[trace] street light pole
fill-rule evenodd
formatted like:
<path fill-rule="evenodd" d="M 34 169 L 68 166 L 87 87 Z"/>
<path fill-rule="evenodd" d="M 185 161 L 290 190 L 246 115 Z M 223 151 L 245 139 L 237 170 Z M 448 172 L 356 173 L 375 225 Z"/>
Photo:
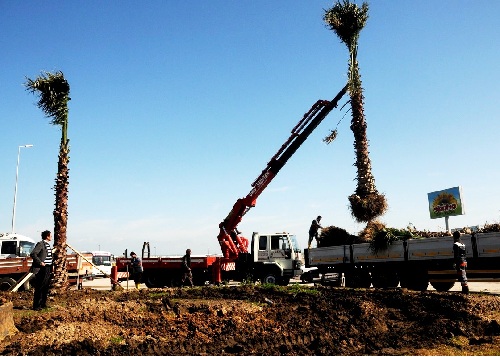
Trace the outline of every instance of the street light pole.
<path fill-rule="evenodd" d="M 14 233 L 15 225 L 15 219 L 16 205 L 17 197 L 18 177 L 19 168 L 20 156 L 20 151 L 22 147 L 26 148 L 30 148 L 34 146 L 32 144 L 28 144 L 26 145 L 22 145 L 18 147 L 18 152 L 16 170 L 16 178 L 15 185 L 14 200 L 12 218 L 12 233 Z"/>

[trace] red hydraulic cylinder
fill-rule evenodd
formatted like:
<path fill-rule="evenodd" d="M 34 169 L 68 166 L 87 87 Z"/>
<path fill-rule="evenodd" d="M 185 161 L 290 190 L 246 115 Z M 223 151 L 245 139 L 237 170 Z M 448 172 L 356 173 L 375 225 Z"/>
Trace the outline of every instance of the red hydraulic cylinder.
<path fill-rule="evenodd" d="M 222 282 L 221 271 L 221 259 L 223 258 L 218 257 L 214 262 L 212 265 L 212 277 L 213 281 L 215 284 L 219 284 Z"/>
<path fill-rule="evenodd" d="M 110 277 L 112 288 L 114 288 L 118 283 L 117 277 L 118 275 L 118 269 L 116 265 L 115 265 L 111 267 L 111 273 Z"/>

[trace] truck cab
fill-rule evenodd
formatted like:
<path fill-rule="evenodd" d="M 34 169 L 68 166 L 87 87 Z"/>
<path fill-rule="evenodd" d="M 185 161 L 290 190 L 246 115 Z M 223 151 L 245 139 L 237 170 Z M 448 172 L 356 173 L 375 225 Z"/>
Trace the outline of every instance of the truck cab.
<path fill-rule="evenodd" d="M 302 252 L 295 236 L 288 233 L 261 234 L 254 232 L 252 236 L 252 254 L 255 266 L 255 271 L 256 277 L 263 283 L 268 283 L 284 285 L 288 285 L 291 278 L 300 275 L 303 262 Z"/>
<path fill-rule="evenodd" d="M 35 245 L 35 241 L 28 237 L 15 233 L 0 233 L 0 259 L 12 258 L 25 257 L 29 257 L 29 256 Z"/>

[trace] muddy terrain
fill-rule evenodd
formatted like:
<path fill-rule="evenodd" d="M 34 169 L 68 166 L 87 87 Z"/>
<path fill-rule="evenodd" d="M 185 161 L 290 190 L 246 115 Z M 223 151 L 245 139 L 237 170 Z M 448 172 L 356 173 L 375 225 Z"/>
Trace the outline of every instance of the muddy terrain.
<path fill-rule="evenodd" d="M 5 355 L 471 355 L 500 355 L 500 296 L 482 294 L 440 293 L 435 291 L 417 292 L 404 290 L 356 289 L 325 287 L 305 287 L 297 284 L 289 287 L 255 286 L 148 289 L 129 291 L 98 291 L 87 289 L 50 296 L 50 307 L 41 311 L 31 311 L 32 292 L 0 293 L 1 302 L 13 302 L 13 318 L 17 332 L 0 342 L 0 354 Z"/>

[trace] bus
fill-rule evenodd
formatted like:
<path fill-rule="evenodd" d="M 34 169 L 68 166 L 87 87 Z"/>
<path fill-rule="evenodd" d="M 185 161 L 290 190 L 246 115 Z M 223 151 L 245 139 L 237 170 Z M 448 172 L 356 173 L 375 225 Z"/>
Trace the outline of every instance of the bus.
<path fill-rule="evenodd" d="M 92 251 L 87 253 L 92 253 L 92 262 L 95 266 L 92 271 L 92 275 L 97 277 L 101 277 L 107 275 L 108 277 L 111 273 L 111 269 L 114 257 L 110 252 L 104 251 Z"/>

